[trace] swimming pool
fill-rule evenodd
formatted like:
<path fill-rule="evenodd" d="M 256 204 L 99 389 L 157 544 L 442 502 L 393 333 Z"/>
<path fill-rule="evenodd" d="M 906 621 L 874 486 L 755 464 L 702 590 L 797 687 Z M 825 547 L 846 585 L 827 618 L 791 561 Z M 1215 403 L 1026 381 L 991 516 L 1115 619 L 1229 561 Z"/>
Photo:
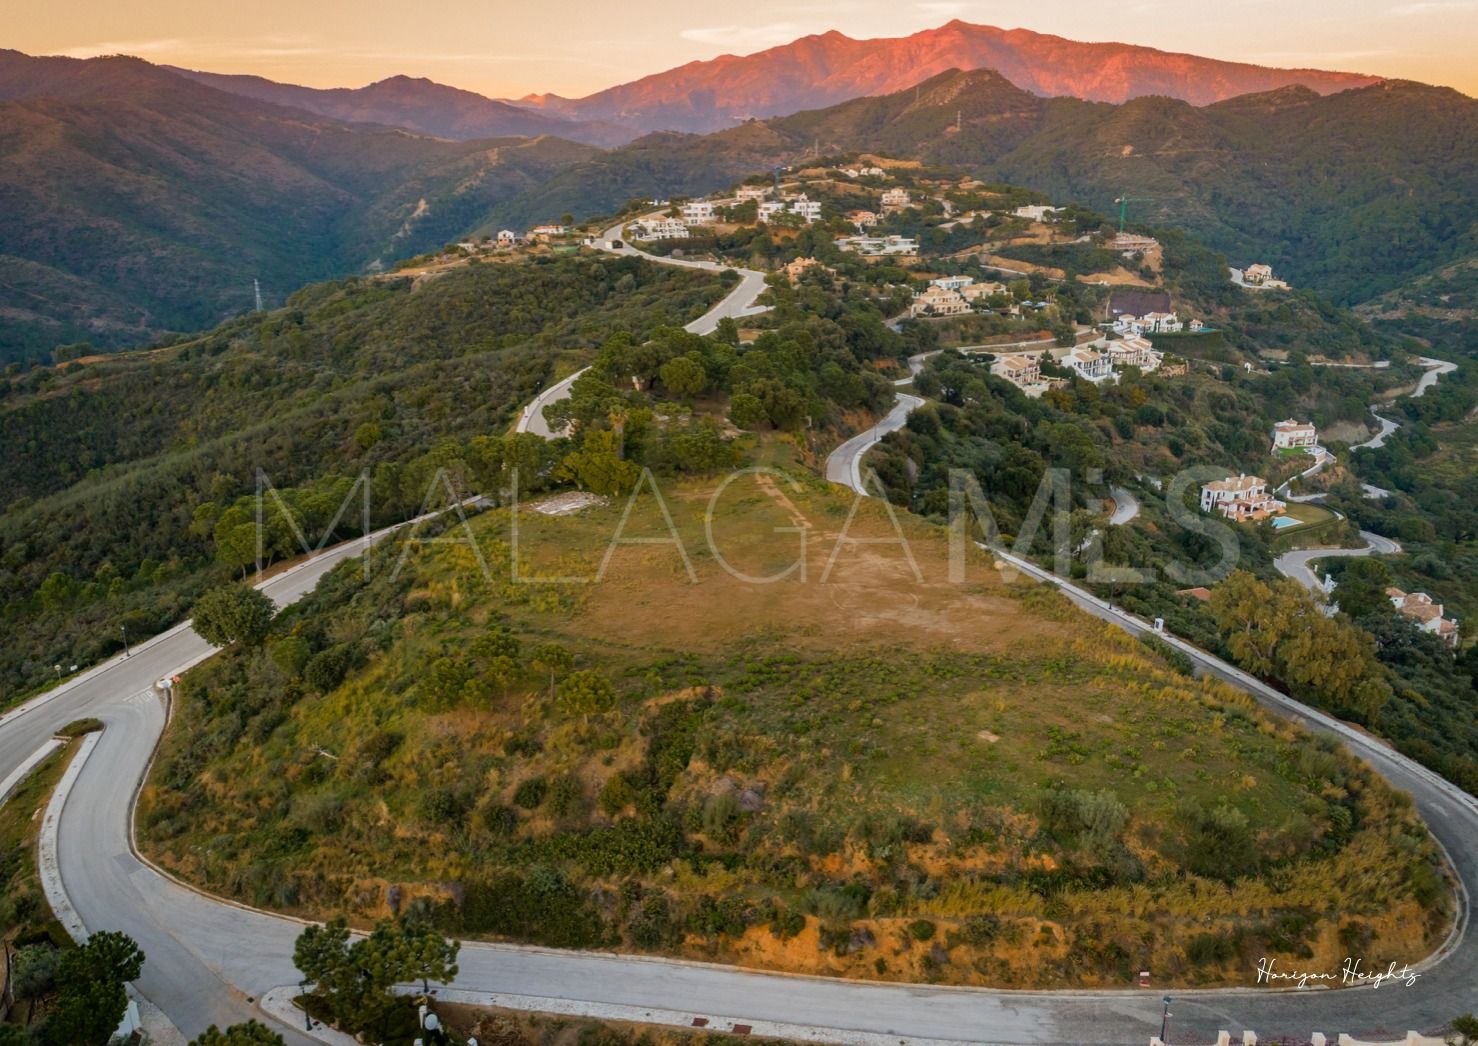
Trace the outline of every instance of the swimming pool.
<path fill-rule="evenodd" d="M 1279 530 L 1300 525 L 1301 521 L 1290 517 L 1282 516 L 1272 518 L 1271 523 L 1272 527 Z"/>

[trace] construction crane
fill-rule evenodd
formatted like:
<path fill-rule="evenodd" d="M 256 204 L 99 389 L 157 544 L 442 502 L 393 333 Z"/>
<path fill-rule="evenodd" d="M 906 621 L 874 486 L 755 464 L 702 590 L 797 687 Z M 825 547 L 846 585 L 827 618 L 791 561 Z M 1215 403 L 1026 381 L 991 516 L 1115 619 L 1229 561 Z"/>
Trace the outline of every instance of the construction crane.
<path fill-rule="evenodd" d="M 1126 196 L 1122 196 L 1114 201 L 1120 208 L 1120 222 L 1119 231 L 1121 235 L 1125 230 L 1128 206 L 1132 203 L 1151 202 L 1150 198 L 1133 198 Z"/>

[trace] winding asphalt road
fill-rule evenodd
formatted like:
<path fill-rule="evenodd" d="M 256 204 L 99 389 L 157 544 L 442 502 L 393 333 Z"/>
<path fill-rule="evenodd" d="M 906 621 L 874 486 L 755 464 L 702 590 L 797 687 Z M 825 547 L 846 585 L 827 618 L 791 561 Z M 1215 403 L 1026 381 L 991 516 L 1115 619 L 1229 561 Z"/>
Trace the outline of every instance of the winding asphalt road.
<path fill-rule="evenodd" d="M 755 305 L 757 300 L 766 288 L 765 273 L 702 260 L 677 259 L 654 255 L 638 250 L 624 240 L 625 221 L 604 230 L 596 242 L 597 249 L 619 255 L 640 257 L 659 264 L 721 272 L 731 269 L 740 275 L 740 282 L 714 307 L 684 327 L 688 332 L 702 335 L 711 334 L 723 318 L 736 319 L 766 311 L 768 307 Z M 515 426 L 515 432 L 528 432 L 548 438 L 555 436 L 544 417 L 545 406 L 569 397 L 571 386 L 589 368 L 582 368 L 541 393 L 522 410 Z M 607 246 L 617 240 L 621 241 L 622 247 Z"/>
<path fill-rule="evenodd" d="M 1311 590 L 1322 590 L 1322 586 L 1312 567 L 1313 562 L 1327 558 L 1399 554 L 1402 547 L 1395 541 L 1369 531 L 1361 531 L 1360 535 L 1366 544 L 1359 548 L 1319 548 L 1294 550 L 1275 557 L 1274 566 L 1280 574 L 1294 579 Z M 1458 369 L 1455 363 L 1420 356 L 1420 360 L 1427 369 L 1410 395 L 1414 398 L 1420 397 L 1444 375 Z M 1351 449 L 1383 447 L 1385 440 L 1401 426 L 1376 413 L 1376 405 L 1372 404 L 1369 409 L 1381 425 L 1381 430 L 1371 439 L 1356 445 Z M 1313 501 L 1322 499 L 1324 495 L 1318 494 L 1297 497 L 1287 495 L 1289 482 L 1279 488 L 1279 495 L 1293 501 Z M 1326 450 L 1317 463 L 1297 478 L 1313 474 L 1334 458 Z M 1362 483 L 1362 492 L 1368 497 L 1387 497 L 1390 492 Z M 1351 366 L 1355 365 L 1325 364 L 1329 366 Z"/>
<path fill-rule="evenodd" d="M 1360 536 L 1367 543 L 1361 548 L 1316 548 L 1295 550 L 1281 554 L 1274 560 L 1274 567 L 1282 575 L 1293 579 L 1311 590 L 1323 590 L 1319 579 L 1312 569 L 1312 563 L 1329 558 L 1399 554 L 1402 547 L 1395 541 L 1369 531 L 1360 531 Z"/>

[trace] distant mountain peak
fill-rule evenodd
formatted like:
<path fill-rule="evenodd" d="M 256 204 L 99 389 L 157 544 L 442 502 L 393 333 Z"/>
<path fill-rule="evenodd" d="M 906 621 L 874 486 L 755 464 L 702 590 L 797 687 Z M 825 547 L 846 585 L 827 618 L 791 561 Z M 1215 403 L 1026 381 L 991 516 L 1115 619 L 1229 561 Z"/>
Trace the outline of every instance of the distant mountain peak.
<path fill-rule="evenodd" d="M 646 130 L 712 131 L 748 118 L 777 116 L 829 106 L 849 99 L 900 92 L 947 70 L 995 70 L 1011 85 L 1041 97 L 1064 96 L 1116 103 L 1147 95 L 1161 95 L 1201 105 L 1298 83 L 1323 95 L 1376 82 L 1377 78 L 1351 73 L 1279 69 L 1199 57 L 1123 43 L 1088 43 L 1022 29 L 1005 29 L 954 19 L 939 27 L 898 38 L 856 40 L 835 29 L 744 56 L 729 55 L 693 62 L 574 100 L 535 94 L 520 101 L 529 108 L 552 109 L 575 118 L 622 122 Z"/>

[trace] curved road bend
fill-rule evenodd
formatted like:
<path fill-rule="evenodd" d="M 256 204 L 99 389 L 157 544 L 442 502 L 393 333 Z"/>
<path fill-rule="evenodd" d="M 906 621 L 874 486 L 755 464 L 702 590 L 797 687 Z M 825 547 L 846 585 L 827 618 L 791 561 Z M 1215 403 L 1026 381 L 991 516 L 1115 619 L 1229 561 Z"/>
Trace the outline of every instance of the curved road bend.
<path fill-rule="evenodd" d="M 1457 364 L 1450 362 L 1427 357 L 1418 357 L 1419 362 L 1426 368 L 1426 373 L 1422 374 L 1410 395 L 1411 398 L 1419 398 L 1443 376 L 1457 370 Z M 1392 421 L 1379 414 L 1377 410 L 1379 404 L 1371 404 L 1369 410 L 1380 425 L 1380 430 L 1371 438 L 1364 442 L 1353 445 L 1351 449 L 1377 449 L 1383 447 L 1388 438 L 1400 427 L 1400 423 Z"/>
<path fill-rule="evenodd" d="M 655 263 L 720 272 L 730 268 L 740 275 L 740 282 L 714 307 L 684 327 L 688 332 L 702 335 L 711 334 L 723 318 L 739 318 L 765 311 L 769 308 L 754 304 L 766 288 L 765 273 L 701 260 L 676 259 L 648 254 L 632 247 L 624 241 L 625 222 L 604 230 L 596 241 L 597 248 L 613 254 L 640 257 Z M 541 393 L 521 410 L 514 432 L 528 432 L 547 438 L 554 437 L 543 415 L 544 407 L 569 397 L 571 385 L 589 368 L 582 368 Z M 604 246 L 617 238 L 622 240 L 623 246 L 619 248 Z"/>
<path fill-rule="evenodd" d="M 1282 575 L 1295 580 L 1311 590 L 1322 590 L 1322 584 L 1312 568 L 1313 563 L 1326 558 L 1361 557 L 1372 555 L 1393 555 L 1401 552 L 1401 546 L 1395 541 L 1369 531 L 1361 530 L 1359 535 L 1366 543 L 1362 548 L 1340 548 L 1336 547 L 1303 549 L 1287 552 L 1275 558 L 1274 567 Z"/>

